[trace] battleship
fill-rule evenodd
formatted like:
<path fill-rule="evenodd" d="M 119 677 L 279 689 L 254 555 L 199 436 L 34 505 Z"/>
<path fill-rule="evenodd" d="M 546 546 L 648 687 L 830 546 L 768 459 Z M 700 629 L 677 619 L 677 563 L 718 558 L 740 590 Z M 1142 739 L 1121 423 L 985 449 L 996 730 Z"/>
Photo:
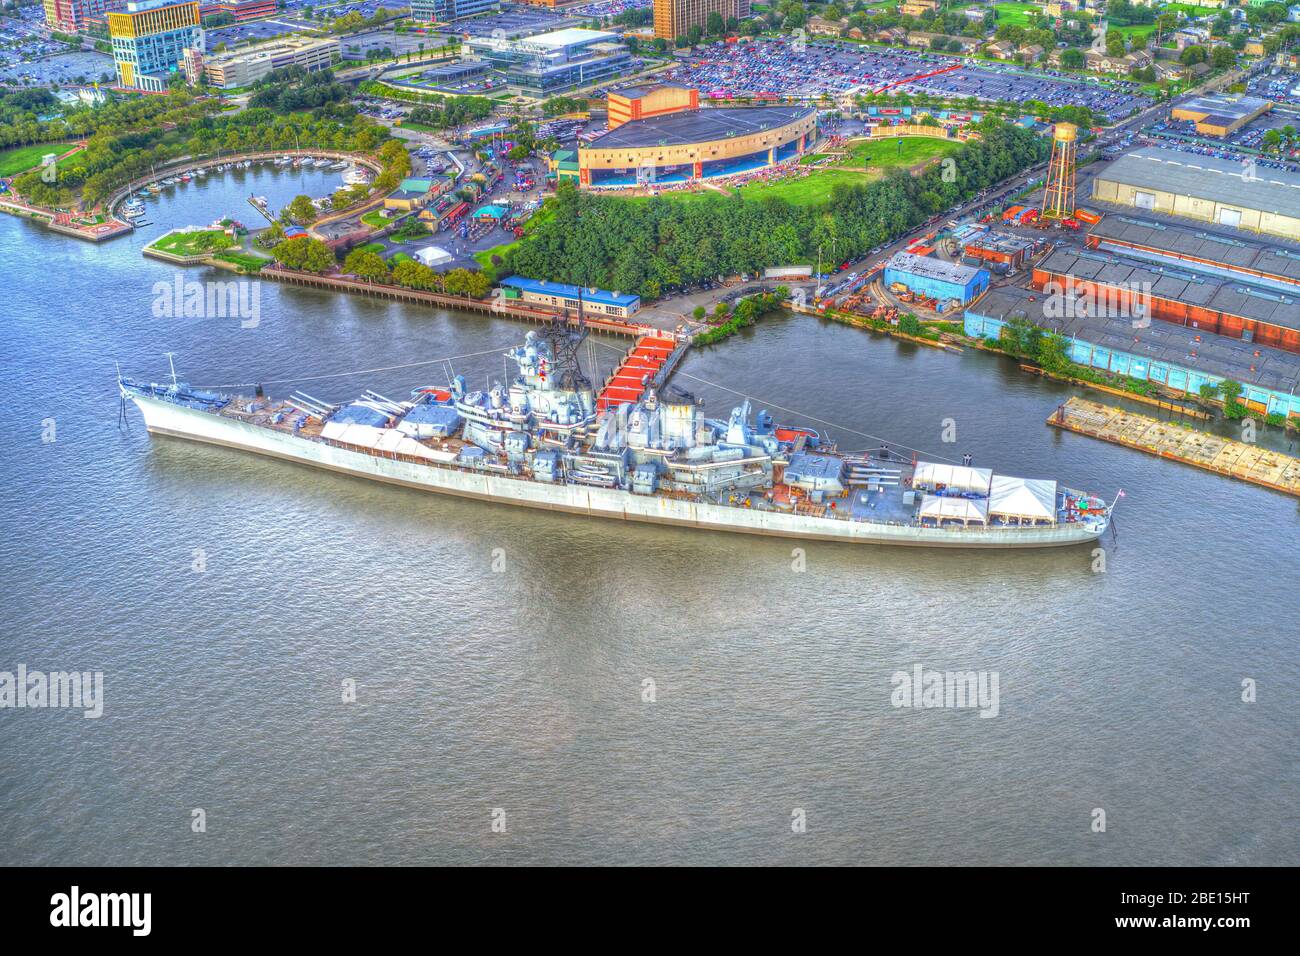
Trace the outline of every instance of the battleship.
<path fill-rule="evenodd" d="M 299 391 L 274 401 L 259 385 L 251 396 L 189 387 L 172 372 L 171 383 L 148 383 L 120 377 L 121 402 L 137 406 L 149 432 L 232 448 L 359 477 L 445 494 L 579 515 L 720 531 L 859 543 L 968 548 L 1059 547 L 1096 540 L 1109 527 L 1113 504 L 1048 480 L 994 474 L 991 469 L 909 458 L 886 446 L 846 454 L 812 428 L 780 426 L 746 399 L 724 419 L 707 418 L 697 400 L 670 400 L 648 383 L 638 400 L 603 408 L 559 330 L 538 329 L 505 353 L 519 369 L 511 382 L 471 391 L 461 375 L 451 376 L 448 387 L 421 386 L 399 401 L 370 390 L 346 404 L 330 404 Z"/>

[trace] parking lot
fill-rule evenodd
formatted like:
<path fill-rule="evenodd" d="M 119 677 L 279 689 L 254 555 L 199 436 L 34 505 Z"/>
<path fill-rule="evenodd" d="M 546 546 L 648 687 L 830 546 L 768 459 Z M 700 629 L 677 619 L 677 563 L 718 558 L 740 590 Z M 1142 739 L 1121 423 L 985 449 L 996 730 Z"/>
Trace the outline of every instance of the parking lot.
<path fill-rule="evenodd" d="M 964 59 L 901 49 L 881 50 L 837 42 L 806 43 L 800 50 L 798 41 L 786 38 L 731 44 L 718 43 L 691 53 L 664 78 L 700 89 L 705 96 L 812 97 L 825 93 L 880 92 L 906 82 L 905 92 L 1011 101 L 1039 100 L 1050 105 L 1083 105 L 1115 120 L 1150 105 L 1151 99 L 1136 92 L 1136 85 L 1124 82 L 1111 85 L 1086 82 L 1073 77 L 992 64 L 974 66 Z M 954 66 L 958 69 L 921 79 L 916 79 Z"/>
<path fill-rule="evenodd" d="M 1290 104 L 1300 106 L 1300 74 L 1290 71 L 1278 70 L 1272 73 L 1256 76 L 1248 82 L 1247 87 L 1250 94 L 1272 100 L 1276 103 Z"/>
<path fill-rule="evenodd" d="M 285 19 L 269 19 L 204 30 L 205 47 L 210 51 L 217 43 L 225 43 L 228 49 L 253 40 L 266 40 L 294 33 L 309 28 L 315 29 L 320 27 L 308 21 Z"/>
<path fill-rule="evenodd" d="M 586 21 L 574 20 L 562 14 L 543 11 L 527 11 L 513 10 L 495 15 L 464 20 L 456 23 L 456 31 L 471 37 L 484 37 L 499 36 L 505 38 L 512 38 L 583 25 Z"/>
<path fill-rule="evenodd" d="M 47 86 L 51 84 L 68 85 L 100 81 L 107 77 L 111 83 L 115 77 L 115 67 L 112 58 L 106 54 L 90 51 L 73 51 L 24 62 L 19 60 L 0 67 L 0 81 L 13 84 L 37 86 Z M 67 49 L 65 44 L 57 44 L 58 49 Z"/>

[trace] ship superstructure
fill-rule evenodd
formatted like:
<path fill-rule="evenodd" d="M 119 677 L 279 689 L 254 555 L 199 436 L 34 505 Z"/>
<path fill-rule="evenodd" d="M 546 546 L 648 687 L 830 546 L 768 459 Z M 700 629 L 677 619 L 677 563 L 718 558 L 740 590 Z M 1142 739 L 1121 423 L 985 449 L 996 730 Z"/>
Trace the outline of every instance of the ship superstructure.
<path fill-rule="evenodd" d="M 669 401 L 648 385 L 640 398 L 598 411 L 595 393 L 582 375 L 558 368 L 548 335 L 532 330 L 521 345 L 506 352 L 519 370 L 510 382 L 470 391 L 461 375 L 453 377 L 448 388 L 421 387 L 399 402 L 369 390 L 347 404 L 330 404 L 299 391 L 275 402 L 260 393 L 250 398 L 192 389 L 173 379 L 169 386 L 120 379 L 121 396 L 139 406 L 150 431 L 234 447 L 367 477 L 452 494 L 589 515 L 753 533 L 866 542 L 959 547 L 1027 547 L 1069 544 L 1096 539 L 1108 528 L 1111 508 L 1098 498 L 1058 486 L 1055 481 L 996 475 L 989 469 L 912 460 L 883 448 L 845 455 L 812 429 L 777 426 L 770 415 L 745 400 L 724 419 L 710 419 L 697 401 Z"/>

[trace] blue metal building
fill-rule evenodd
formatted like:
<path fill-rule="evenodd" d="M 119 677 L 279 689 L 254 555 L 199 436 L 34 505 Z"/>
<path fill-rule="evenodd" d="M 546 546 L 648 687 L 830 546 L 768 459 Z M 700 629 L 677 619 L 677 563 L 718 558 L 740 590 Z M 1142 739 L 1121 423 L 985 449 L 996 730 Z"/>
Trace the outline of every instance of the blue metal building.
<path fill-rule="evenodd" d="M 986 270 L 901 251 L 890 259 L 884 271 L 884 281 L 887 287 L 897 283 L 906 287 L 912 293 L 935 299 L 942 305 L 954 300 L 963 305 L 981 295 L 989 287 L 989 274 Z"/>
<path fill-rule="evenodd" d="M 1196 396 L 1203 384 L 1217 385 L 1229 379 L 1243 384 L 1241 400 L 1255 413 L 1300 416 L 1300 355 L 1237 339 L 1158 321 L 1136 324 L 1131 317 L 1045 316 L 1045 296 L 1018 289 L 997 289 L 964 315 L 964 332 L 971 337 L 998 339 L 1009 322 L 1019 319 L 1064 336 L 1067 356 L 1076 364 L 1155 383 L 1171 390 Z"/>

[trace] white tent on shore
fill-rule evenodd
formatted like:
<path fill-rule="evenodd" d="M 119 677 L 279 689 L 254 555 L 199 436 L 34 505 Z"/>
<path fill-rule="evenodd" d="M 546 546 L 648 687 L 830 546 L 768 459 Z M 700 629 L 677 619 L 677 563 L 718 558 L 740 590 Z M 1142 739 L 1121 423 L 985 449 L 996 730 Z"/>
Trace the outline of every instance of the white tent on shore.
<path fill-rule="evenodd" d="M 1041 521 L 1056 522 L 1056 482 L 1051 480 L 1021 478 L 998 475 L 993 477 L 990 492 L 988 511 L 990 515 L 1003 518 L 1036 523 Z"/>

